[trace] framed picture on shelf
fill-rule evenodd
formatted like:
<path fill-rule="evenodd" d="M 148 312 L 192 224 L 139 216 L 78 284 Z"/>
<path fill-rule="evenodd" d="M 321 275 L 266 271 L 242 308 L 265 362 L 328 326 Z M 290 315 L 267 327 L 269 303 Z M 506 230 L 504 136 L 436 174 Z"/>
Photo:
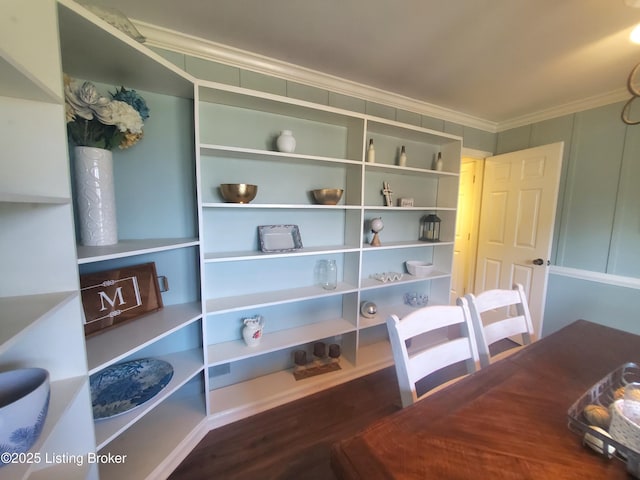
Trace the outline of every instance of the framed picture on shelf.
<path fill-rule="evenodd" d="M 85 318 L 84 328 L 86 337 L 162 308 L 163 306 L 155 263 L 148 263 L 88 274 L 80 275 L 81 296 Z"/>

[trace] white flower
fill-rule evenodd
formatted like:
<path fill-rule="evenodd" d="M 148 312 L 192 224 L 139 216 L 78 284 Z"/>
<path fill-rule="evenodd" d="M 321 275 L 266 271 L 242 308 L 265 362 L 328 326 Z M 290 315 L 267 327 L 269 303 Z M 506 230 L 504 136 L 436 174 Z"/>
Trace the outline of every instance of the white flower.
<path fill-rule="evenodd" d="M 93 114 L 106 109 L 111 101 L 107 98 L 99 95 L 94 85 L 89 82 L 84 82 L 79 88 L 75 82 L 71 82 L 70 84 L 65 86 L 65 96 L 66 104 L 69 106 L 75 117 L 76 115 L 87 120 L 93 119 Z M 71 116 L 67 113 L 67 119 Z"/>
<path fill-rule="evenodd" d="M 133 133 L 138 133 L 142 132 L 143 123 L 141 118 L 137 111 L 132 107 L 124 102 L 114 100 L 100 109 L 94 111 L 96 118 L 102 123 L 106 125 L 115 125 L 119 131 L 124 132 L 129 131 Z"/>

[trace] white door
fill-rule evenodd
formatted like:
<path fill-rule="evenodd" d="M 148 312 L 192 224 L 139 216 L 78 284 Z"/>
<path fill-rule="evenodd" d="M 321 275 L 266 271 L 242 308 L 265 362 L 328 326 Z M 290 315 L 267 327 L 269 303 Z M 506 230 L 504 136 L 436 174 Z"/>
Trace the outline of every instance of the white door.
<path fill-rule="evenodd" d="M 474 289 L 476 293 L 495 288 L 509 289 L 515 283 L 522 283 L 527 294 L 535 333 L 538 339 L 541 334 L 549 264 L 562 160 L 563 142 L 542 146 L 487 158 L 485 164 L 476 271 L 476 279 Z"/>

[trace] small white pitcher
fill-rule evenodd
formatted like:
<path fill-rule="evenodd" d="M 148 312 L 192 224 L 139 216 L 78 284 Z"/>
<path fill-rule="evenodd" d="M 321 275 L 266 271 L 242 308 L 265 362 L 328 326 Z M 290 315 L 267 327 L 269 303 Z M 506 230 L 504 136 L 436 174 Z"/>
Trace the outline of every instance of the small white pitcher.
<path fill-rule="evenodd" d="M 264 321 L 262 315 L 258 315 L 242 319 L 244 324 L 242 332 L 243 338 L 245 342 L 249 346 L 255 346 L 259 344 L 262 337 L 263 330 L 264 326 Z"/>

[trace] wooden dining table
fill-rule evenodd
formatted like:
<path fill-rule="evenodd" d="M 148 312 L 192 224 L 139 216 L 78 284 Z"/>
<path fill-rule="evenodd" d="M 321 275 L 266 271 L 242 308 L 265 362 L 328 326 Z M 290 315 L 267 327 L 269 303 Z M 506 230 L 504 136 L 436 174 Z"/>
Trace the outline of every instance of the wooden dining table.
<path fill-rule="evenodd" d="M 578 320 L 556 332 L 418 402 L 375 423 L 359 433 L 332 446 L 331 466 L 338 479 L 479 479 L 551 479 L 630 479 L 623 461 L 615 457 L 609 459 L 583 445 L 581 436 L 568 428 L 568 411 L 574 402 L 600 380 L 626 362 L 640 362 L 640 336 L 583 320 Z"/>

